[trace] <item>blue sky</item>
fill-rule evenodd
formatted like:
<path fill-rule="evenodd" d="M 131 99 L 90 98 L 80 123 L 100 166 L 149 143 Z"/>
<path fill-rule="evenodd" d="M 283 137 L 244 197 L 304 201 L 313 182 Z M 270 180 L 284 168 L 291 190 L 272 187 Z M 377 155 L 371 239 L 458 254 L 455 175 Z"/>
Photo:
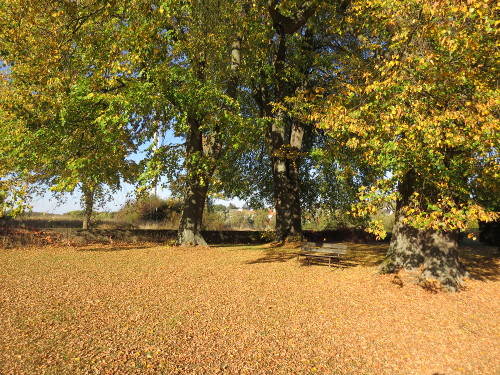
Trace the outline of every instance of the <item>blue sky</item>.
<path fill-rule="evenodd" d="M 75 192 L 66 194 L 62 200 L 58 199 L 48 190 L 43 194 L 33 197 L 31 203 L 32 211 L 57 214 L 62 214 L 68 212 L 82 209 L 81 200 L 81 194 L 79 190 L 75 190 Z M 94 207 L 99 211 L 117 211 L 124 205 L 127 200 L 134 197 L 135 186 L 128 184 L 123 184 L 122 189 L 114 194 L 112 199 L 103 207 Z M 168 131 L 164 137 L 158 141 L 161 143 L 178 143 L 182 141 L 175 137 L 172 131 Z M 145 151 L 149 145 L 143 145 L 136 154 L 131 155 L 131 159 L 137 162 L 143 159 Z M 161 198 L 166 198 L 171 195 L 169 191 L 158 186 L 157 191 L 157 195 Z"/>
<path fill-rule="evenodd" d="M 56 214 L 62 214 L 70 211 L 81 210 L 82 208 L 80 198 L 80 193 L 77 191 L 72 194 L 68 194 L 64 197 L 64 201 L 59 201 L 53 196 L 51 192 L 48 192 L 42 195 L 34 197 L 31 203 L 33 207 L 32 211 L 37 212 L 42 212 Z M 119 210 L 129 198 L 133 198 L 133 195 L 135 187 L 129 184 L 124 184 L 123 188 L 114 195 L 112 200 L 103 207 L 95 207 L 99 211 L 109 211 L 111 212 Z M 171 193 L 167 190 L 158 188 L 157 194 L 161 198 L 167 198 Z"/>
<path fill-rule="evenodd" d="M 40 212 L 54 214 L 62 214 L 71 211 L 82 210 L 81 199 L 81 195 L 79 191 L 75 191 L 74 193 L 65 195 L 62 201 L 55 198 L 51 192 L 47 191 L 46 193 L 33 197 L 31 204 L 33 212 Z M 118 211 L 125 204 L 127 200 L 134 197 L 135 186 L 128 184 L 123 184 L 122 189 L 114 194 L 113 199 L 108 202 L 104 207 L 94 207 L 98 211 L 107 211 L 111 212 Z M 159 140 L 160 144 L 164 144 L 179 143 L 183 141 L 175 137 L 173 132 L 169 129 L 163 138 Z M 165 199 L 169 197 L 172 193 L 167 189 L 161 188 L 161 184 L 166 181 L 161 181 L 158 185 L 156 193 L 160 198 Z M 245 202 L 236 198 L 231 200 L 216 200 L 216 204 L 223 204 L 228 205 L 232 203 L 241 208 Z M 137 162 L 141 160 L 148 145 L 141 147 L 140 151 L 130 157 Z"/>
<path fill-rule="evenodd" d="M 76 192 L 72 194 L 67 194 L 65 198 L 65 202 L 60 202 L 49 192 L 45 194 L 34 198 L 31 203 L 33 212 L 41 212 L 53 214 L 63 214 L 70 211 L 81 210 L 80 193 Z M 114 212 L 119 210 L 124 205 L 128 198 L 133 198 L 134 186 L 127 184 L 126 183 L 122 190 L 116 193 L 113 200 L 108 203 L 103 207 L 97 207 L 96 211 L 105 211 Z M 223 200 L 217 199 L 214 203 L 228 205 L 232 203 L 241 208 L 245 202 L 237 198 L 230 200 Z M 171 193 L 167 190 L 158 188 L 157 192 L 159 197 L 164 199 L 169 197 Z"/>

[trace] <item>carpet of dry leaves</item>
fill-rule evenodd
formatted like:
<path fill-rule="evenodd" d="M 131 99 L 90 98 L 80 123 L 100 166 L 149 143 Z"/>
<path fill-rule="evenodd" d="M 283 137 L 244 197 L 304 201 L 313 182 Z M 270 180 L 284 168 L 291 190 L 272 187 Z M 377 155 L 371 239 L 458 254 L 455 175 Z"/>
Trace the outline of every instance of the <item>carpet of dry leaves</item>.
<path fill-rule="evenodd" d="M 378 275 L 376 266 L 386 249 L 386 245 L 350 245 L 350 253 L 342 268 L 307 264 L 297 260 L 293 247 L 252 246 L 197 248 L 168 248 L 160 246 L 95 245 L 84 247 L 45 247 L 26 249 L 0 249 L 0 374 L 341 374 L 416 374 L 420 375 L 483 374 L 500 374 L 500 258 L 465 248 L 462 254 L 473 276 L 460 293 L 434 293 L 412 284 L 410 275 Z"/>

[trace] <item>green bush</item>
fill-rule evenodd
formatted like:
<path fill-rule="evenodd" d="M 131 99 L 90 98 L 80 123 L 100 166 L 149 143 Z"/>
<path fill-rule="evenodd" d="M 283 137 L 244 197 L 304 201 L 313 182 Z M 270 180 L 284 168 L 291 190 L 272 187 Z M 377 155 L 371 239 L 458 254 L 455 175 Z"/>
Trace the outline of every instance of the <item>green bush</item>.
<path fill-rule="evenodd" d="M 116 219 L 121 221 L 130 223 L 136 226 L 139 226 L 151 223 L 158 224 L 168 227 L 177 226 L 180 216 L 182 208 L 182 202 L 176 199 L 170 198 L 165 200 L 153 195 L 141 199 L 128 201 L 122 209 L 115 214 Z"/>
<path fill-rule="evenodd" d="M 322 208 L 304 212 L 302 222 L 304 230 L 322 231 L 325 230 L 334 230 L 342 228 L 364 228 L 368 225 L 365 220 L 353 216 L 347 212 L 342 210 L 333 210 Z"/>
<path fill-rule="evenodd" d="M 218 231 L 226 229 L 225 216 L 225 212 L 207 210 L 209 211 L 204 212 L 203 218 L 202 229 L 205 230 L 213 230 Z"/>

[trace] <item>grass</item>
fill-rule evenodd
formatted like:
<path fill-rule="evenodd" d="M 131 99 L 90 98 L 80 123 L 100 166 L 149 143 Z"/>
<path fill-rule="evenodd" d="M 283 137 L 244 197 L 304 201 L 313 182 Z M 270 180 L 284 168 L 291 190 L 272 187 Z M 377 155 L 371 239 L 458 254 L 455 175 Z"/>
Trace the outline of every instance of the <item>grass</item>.
<path fill-rule="evenodd" d="M 473 275 L 462 292 L 433 294 L 409 283 L 394 282 L 394 276 L 379 276 L 375 270 L 386 249 L 386 245 L 350 245 L 350 253 L 343 269 L 314 265 L 309 266 L 297 261 L 293 247 L 248 246 L 201 248 L 168 248 L 156 246 L 94 245 L 85 247 L 49 247 L 0 250 L 0 374 L 362 374 L 500 374 L 499 260 L 482 248 L 467 247 L 461 252 Z"/>

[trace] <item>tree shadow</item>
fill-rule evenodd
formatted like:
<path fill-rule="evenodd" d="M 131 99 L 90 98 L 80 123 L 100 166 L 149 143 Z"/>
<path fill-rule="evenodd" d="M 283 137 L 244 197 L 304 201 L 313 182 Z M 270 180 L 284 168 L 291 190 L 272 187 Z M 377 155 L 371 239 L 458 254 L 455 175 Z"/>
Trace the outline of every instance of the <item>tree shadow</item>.
<path fill-rule="evenodd" d="M 367 243 L 365 244 L 359 244 L 349 245 L 348 250 L 349 248 L 346 258 L 345 258 L 347 262 L 350 262 L 354 265 L 358 266 L 371 267 L 378 266 L 384 259 L 387 253 L 388 247 L 387 243 Z"/>
<path fill-rule="evenodd" d="M 115 252 L 131 250 L 144 249 L 152 247 L 149 245 L 145 245 L 129 246 L 131 245 L 105 246 L 101 245 L 101 246 L 92 247 L 78 248 L 77 251 L 82 252 Z"/>
<path fill-rule="evenodd" d="M 335 269 L 342 269 L 351 268 L 359 266 L 359 264 L 347 258 L 341 258 L 340 261 L 334 260 L 329 264 L 328 259 L 320 258 L 308 258 L 302 257 L 298 259 L 299 267 L 320 266 Z"/>
<path fill-rule="evenodd" d="M 215 244 L 210 243 L 209 246 L 213 248 L 225 248 L 236 251 L 241 250 L 253 250 L 260 249 L 262 245 L 257 244 L 244 244 L 220 243 L 213 243 Z"/>
<path fill-rule="evenodd" d="M 271 263 L 282 262 L 286 262 L 292 259 L 297 257 L 296 253 L 289 252 L 285 251 L 267 250 L 266 250 L 264 256 L 244 263 L 248 264 Z"/>
<path fill-rule="evenodd" d="M 477 245 L 473 245 L 471 246 L 465 246 L 460 248 L 460 257 L 469 274 L 471 279 L 482 281 L 500 281 L 500 259 L 494 247 Z"/>
<path fill-rule="evenodd" d="M 387 252 L 388 245 L 383 243 L 369 243 L 367 244 L 349 244 L 347 255 L 341 256 L 340 263 L 340 267 L 345 268 L 350 268 L 360 266 L 371 267 L 376 266 L 382 262 Z M 285 262 L 294 259 L 298 259 L 299 266 L 319 265 L 324 266 L 328 266 L 328 259 L 314 258 L 315 259 L 300 257 L 296 256 L 300 251 L 300 244 L 288 244 L 274 243 L 268 245 L 264 252 L 264 256 L 258 258 L 254 260 L 247 261 L 246 264 L 270 263 L 279 262 Z M 335 260 L 332 260 L 331 267 L 339 267 L 339 263 Z"/>

